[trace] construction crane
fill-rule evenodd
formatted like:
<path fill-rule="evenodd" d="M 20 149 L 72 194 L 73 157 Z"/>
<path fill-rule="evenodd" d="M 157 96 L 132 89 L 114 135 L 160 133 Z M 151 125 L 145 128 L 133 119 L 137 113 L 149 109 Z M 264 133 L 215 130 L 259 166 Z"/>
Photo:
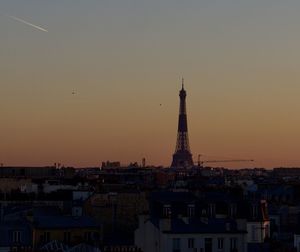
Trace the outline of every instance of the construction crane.
<path fill-rule="evenodd" d="M 217 163 L 234 162 L 254 162 L 254 160 L 252 159 L 236 159 L 220 160 L 207 160 L 201 161 L 201 156 L 203 155 L 199 154 L 198 157 L 198 162 L 197 160 L 198 166 L 198 167 L 202 167 L 204 163 Z"/>

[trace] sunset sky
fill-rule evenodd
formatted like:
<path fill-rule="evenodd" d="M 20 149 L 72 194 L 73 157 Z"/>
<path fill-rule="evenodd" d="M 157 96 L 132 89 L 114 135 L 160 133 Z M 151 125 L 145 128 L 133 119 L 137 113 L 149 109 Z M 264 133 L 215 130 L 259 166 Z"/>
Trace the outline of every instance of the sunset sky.
<path fill-rule="evenodd" d="M 195 160 L 200 152 L 204 159 L 255 159 L 254 163 L 223 164 L 229 167 L 259 167 L 300 166 L 300 28 L 300 0 L 92 0 L 0 0 L 0 11 L 0 163 L 7 165 L 50 165 L 57 162 L 70 166 L 98 166 L 103 161 L 140 162 L 144 156 L 148 165 L 169 165 L 175 148 L 179 102 L 178 92 L 181 87 L 180 78 L 184 75 L 187 94 L 187 108 L 191 149 Z M 12 18 L 18 18 L 49 31 L 46 32 Z"/>

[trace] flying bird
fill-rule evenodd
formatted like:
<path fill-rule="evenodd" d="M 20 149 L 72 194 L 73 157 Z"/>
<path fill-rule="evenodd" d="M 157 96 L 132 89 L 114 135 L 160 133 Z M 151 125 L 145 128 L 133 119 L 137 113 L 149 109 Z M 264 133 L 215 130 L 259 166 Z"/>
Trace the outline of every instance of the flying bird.
<path fill-rule="evenodd" d="M 27 25 L 39 30 L 44 32 L 48 32 L 47 30 L 37 25 L 31 23 L 19 18 L 14 16 L 8 15 L 9 18 L 10 16 L 10 18 L 20 22 Z"/>

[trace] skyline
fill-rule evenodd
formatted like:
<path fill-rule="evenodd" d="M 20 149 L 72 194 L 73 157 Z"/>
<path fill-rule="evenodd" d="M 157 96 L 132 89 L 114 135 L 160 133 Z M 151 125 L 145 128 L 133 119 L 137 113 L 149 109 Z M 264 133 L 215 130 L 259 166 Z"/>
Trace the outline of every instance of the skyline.
<path fill-rule="evenodd" d="M 3 0 L 0 4 L 1 59 L 0 64 L 1 97 L 0 102 L 1 128 L 0 163 L 7 165 L 50 165 L 57 162 L 70 166 L 96 166 L 107 160 L 119 160 L 124 163 L 146 159 L 148 164 L 159 165 L 169 165 L 174 152 L 178 114 L 178 91 L 181 85 L 179 77 L 184 76 L 187 95 L 187 109 L 191 150 L 195 161 L 198 154 L 237 159 L 252 158 L 257 162 L 242 164 L 223 165 L 234 168 L 241 167 L 259 167 L 300 166 L 300 135 L 298 131 L 300 125 L 299 106 L 300 85 L 298 68 L 300 57 L 298 47 L 300 36 L 298 31 L 300 3 L 294 0 L 282 1 L 276 0 L 254 1 L 243 3 L 232 0 L 198 1 L 192 0 L 183 2 L 171 0 L 159 1 L 119 1 L 71 1 Z M 7 15 L 13 16 L 44 28 L 49 32 L 44 33 L 10 19 Z"/>

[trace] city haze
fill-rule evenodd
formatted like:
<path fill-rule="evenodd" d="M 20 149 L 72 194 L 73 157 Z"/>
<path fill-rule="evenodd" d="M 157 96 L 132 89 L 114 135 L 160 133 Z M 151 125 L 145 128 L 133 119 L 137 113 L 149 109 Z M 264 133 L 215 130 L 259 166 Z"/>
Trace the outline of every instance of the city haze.
<path fill-rule="evenodd" d="M 123 163 L 139 161 L 145 156 L 147 164 L 160 165 L 170 165 L 175 146 L 179 104 L 178 92 L 181 87 L 181 77 L 185 76 L 185 86 L 187 93 L 187 109 L 190 144 L 194 159 L 201 153 L 209 158 L 230 159 L 253 158 L 256 162 L 224 164 L 228 167 L 257 167 L 300 166 L 299 150 L 300 146 L 300 123 L 299 42 L 300 2 L 293 0 L 235 1 L 223 0 L 185 1 L 169 0 L 139 1 L 59 0 L 1 0 L 0 28 L 1 36 L 0 51 L 1 95 L 0 104 L 1 126 L 0 162 L 6 165 L 52 165 L 55 161 L 69 166 L 99 166 L 102 161 L 119 160 Z M 11 19 L 9 15 L 46 29 L 47 33 Z"/>

